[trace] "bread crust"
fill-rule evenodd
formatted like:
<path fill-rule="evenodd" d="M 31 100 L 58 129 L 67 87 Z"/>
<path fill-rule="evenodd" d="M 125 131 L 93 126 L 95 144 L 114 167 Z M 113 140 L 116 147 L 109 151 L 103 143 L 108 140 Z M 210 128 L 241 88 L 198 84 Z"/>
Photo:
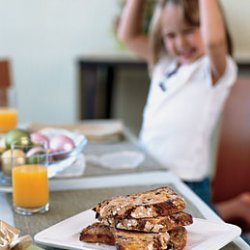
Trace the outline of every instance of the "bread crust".
<path fill-rule="evenodd" d="M 178 227 L 173 229 L 168 232 L 170 236 L 170 239 L 168 243 L 169 248 L 173 250 L 183 250 L 187 243 L 188 236 L 186 228 L 182 227 Z"/>

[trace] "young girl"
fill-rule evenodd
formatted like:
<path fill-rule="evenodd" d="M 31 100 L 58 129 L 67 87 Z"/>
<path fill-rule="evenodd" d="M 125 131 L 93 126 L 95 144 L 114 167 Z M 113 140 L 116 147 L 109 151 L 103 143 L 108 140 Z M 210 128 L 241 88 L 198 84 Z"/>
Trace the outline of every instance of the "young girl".
<path fill-rule="evenodd" d="M 141 24 L 144 0 L 127 0 L 120 22 L 118 31 L 120 39 L 132 50 L 149 63 L 151 76 L 151 84 L 148 99 L 144 111 L 142 128 L 140 137 L 147 150 L 164 166 L 175 173 L 205 201 L 210 204 L 209 162 L 210 152 L 210 139 L 215 126 L 231 87 L 236 79 L 237 70 L 234 62 L 229 55 L 231 48 L 220 7 L 217 0 L 160 0 L 155 13 L 151 38 L 142 33 Z"/>

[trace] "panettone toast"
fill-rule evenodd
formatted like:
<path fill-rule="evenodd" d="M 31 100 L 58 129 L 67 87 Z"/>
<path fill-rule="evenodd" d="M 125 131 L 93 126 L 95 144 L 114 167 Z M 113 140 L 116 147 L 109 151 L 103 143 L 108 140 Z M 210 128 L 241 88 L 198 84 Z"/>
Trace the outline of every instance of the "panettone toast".
<path fill-rule="evenodd" d="M 183 212 L 180 212 L 166 216 L 164 216 L 149 218 L 133 219 L 135 218 L 123 219 L 109 218 L 101 220 L 101 223 L 111 227 L 115 227 L 117 229 L 128 230 L 144 232 L 156 233 L 161 232 L 166 232 L 172 229 L 177 227 L 186 226 L 192 224 L 192 217 L 190 214 Z"/>
<path fill-rule="evenodd" d="M 115 238 L 112 232 L 109 227 L 98 222 L 93 224 L 92 224 L 82 230 L 80 234 L 80 241 L 82 241 L 94 243 L 101 243 L 109 245 L 115 245 Z"/>
<path fill-rule="evenodd" d="M 98 204 L 94 209 L 96 212 L 96 216 L 99 220 L 103 219 L 114 218 L 118 219 L 119 218 L 137 218 L 135 219 L 152 217 L 165 216 L 182 211 L 186 206 L 185 200 L 171 189 L 168 187 L 162 187 L 156 189 L 144 192 L 122 196 L 115 197 L 104 201 Z"/>
<path fill-rule="evenodd" d="M 94 243 L 101 243 L 111 245 L 116 245 L 117 250 L 163 250 L 167 249 L 167 245 L 170 237 L 167 232 L 163 233 L 145 233 L 129 231 L 113 229 L 100 223 L 95 223 L 82 230 L 80 236 L 80 240 L 82 241 Z"/>
<path fill-rule="evenodd" d="M 109 227 L 98 222 L 83 229 L 80 235 L 80 240 L 83 241 L 93 243 L 100 243 L 110 245 L 116 245 L 118 249 L 124 249 L 129 250 L 136 249 L 140 249 L 144 250 L 149 249 L 157 249 L 182 250 L 185 246 L 187 242 L 187 230 L 183 227 L 178 227 L 164 234 L 165 233 L 144 233 L 129 231 L 112 229 Z M 160 248 L 148 248 L 150 247 L 155 247 L 159 245 Z M 141 244 L 139 247 L 137 243 Z M 167 240 L 167 246 L 165 245 Z"/>

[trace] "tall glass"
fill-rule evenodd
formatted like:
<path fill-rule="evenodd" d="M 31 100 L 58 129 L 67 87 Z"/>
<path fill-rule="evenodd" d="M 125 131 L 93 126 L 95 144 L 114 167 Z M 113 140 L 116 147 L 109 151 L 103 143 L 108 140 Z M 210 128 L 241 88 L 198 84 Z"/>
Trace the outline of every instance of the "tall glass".
<path fill-rule="evenodd" d="M 1 89 L 0 90 L 0 134 L 6 133 L 11 130 L 17 127 L 18 121 L 17 102 L 16 94 L 16 90 L 13 88 L 3 88 Z"/>
<path fill-rule="evenodd" d="M 43 213 L 49 210 L 49 184 L 47 167 L 48 165 L 48 151 L 41 146 L 20 148 L 17 144 L 12 146 L 12 151 L 18 151 L 16 150 L 24 151 L 26 155 L 26 160 L 25 164 L 19 165 L 14 165 L 12 169 L 12 175 L 13 197 L 13 205 L 15 212 L 24 215 L 31 215 L 35 213 Z"/>

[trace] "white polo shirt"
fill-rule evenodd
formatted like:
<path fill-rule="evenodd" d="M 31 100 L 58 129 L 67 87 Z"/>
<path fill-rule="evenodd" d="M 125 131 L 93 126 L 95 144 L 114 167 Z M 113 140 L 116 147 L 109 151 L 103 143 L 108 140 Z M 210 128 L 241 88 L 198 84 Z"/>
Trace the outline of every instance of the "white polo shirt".
<path fill-rule="evenodd" d="M 148 152 L 158 160 L 160 164 L 171 170 L 178 175 L 181 179 L 189 181 L 197 181 L 201 180 L 209 175 L 209 165 L 211 136 L 231 87 L 235 82 L 237 74 L 237 68 L 233 60 L 229 56 L 227 59 L 227 67 L 225 72 L 214 87 L 212 84 L 210 66 L 208 57 L 204 56 L 192 64 L 181 66 L 175 74 L 168 78 L 165 76 L 176 67 L 176 63 L 168 59 L 161 60 L 156 66 L 154 70 L 148 98 L 143 115 L 143 122 L 140 137 Z M 161 83 L 163 89 L 158 85 Z"/>

